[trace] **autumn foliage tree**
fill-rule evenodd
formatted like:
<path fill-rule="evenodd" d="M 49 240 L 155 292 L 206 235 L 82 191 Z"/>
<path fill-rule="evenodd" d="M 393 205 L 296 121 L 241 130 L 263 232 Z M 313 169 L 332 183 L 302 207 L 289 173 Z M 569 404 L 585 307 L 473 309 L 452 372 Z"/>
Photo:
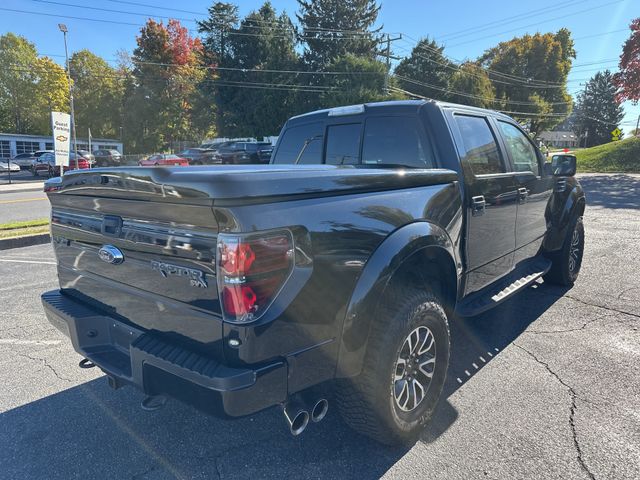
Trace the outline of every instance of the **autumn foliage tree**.
<path fill-rule="evenodd" d="M 640 99 L 640 18 L 636 18 L 630 25 L 631 33 L 630 37 L 625 42 L 619 64 L 619 72 L 616 73 L 613 78 L 614 83 L 618 89 L 617 100 L 621 102 L 628 100 L 637 103 Z"/>
<path fill-rule="evenodd" d="M 479 64 L 487 70 L 496 90 L 496 97 L 505 102 L 502 109 L 513 113 L 514 117 L 529 124 L 530 132 L 535 133 L 551 128 L 571 113 L 572 99 L 567 90 L 567 79 L 572 62 L 576 55 L 569 30 L 563 28 L 556 33 L 526 35 L 501 43 L 485 52 L 479 59 Z"/>
<path fill-rule="evenodd" d="M 198 103 L 198 82 L 204 77 L 205 72 L 201 65 L 202 45 L 199 39 L 191 37 L 187 29 L 176 20 L 169 20 L 167 25 L 150 19 L 141 30 L 132 58 L 133 68 L 127 86 L 126 98 L 130 100 L 125 105 L 125 130 L 130 147 L 135 151 L 149 152 L 174 148 L 181 148 L 177 141 L 200 141 L 203 131 L 196 126 L 194 105 Z"/>

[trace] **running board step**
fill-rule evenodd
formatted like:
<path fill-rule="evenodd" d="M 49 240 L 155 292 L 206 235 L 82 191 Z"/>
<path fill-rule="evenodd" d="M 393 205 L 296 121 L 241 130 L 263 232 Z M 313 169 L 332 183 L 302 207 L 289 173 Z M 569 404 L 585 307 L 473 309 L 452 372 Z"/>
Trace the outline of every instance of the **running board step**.
<path fill-rule="evenodd" d="M 548 272 L 551 266 L 551 261 L 543 257 L 539 257 L 522 265 L 505 277 L 477 292 L 470 295 L 457 305 L 456 312 L 459 316 L 466 317 L 474 316 L 484 312 L 496 306 L 531 284 Z"/>

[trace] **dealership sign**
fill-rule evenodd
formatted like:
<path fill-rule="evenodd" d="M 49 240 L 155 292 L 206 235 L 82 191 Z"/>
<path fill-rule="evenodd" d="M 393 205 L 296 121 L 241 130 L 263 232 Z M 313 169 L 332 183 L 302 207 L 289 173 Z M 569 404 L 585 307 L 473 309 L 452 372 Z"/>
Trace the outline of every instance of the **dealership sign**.
<path fill-rule="evenodd" d="M 55 160 L 55 164 L 58 166 L 69 166 L 70 146 L 70 132 L 71 128 L 70 115 L 66 113 L 58 112 L 51 112 L 53 136 L 54 140 Z"/>

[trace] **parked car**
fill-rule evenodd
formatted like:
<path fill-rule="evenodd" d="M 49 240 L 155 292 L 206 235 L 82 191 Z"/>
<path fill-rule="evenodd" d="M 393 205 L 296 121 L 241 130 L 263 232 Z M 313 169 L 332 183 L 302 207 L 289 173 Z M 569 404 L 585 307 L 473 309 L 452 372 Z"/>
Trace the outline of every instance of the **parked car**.
<path fill-rule="evenodd" d="M 0 172 L 16 172 L 16 173 L 21 171 L 21 169 L 19 165 L 13 162 L 13 160 L 6 161 L 0 160 Z"/>
<path fill-rule="evenodd" d="M 263 154 L 262 157 L 259 153 L 261 149 L 267 151 L 272 145 L 268 142 L 236 142 L 226 147 L 220 148 L 218 151 L 221 163 L 226 164 L 251 164 L 268 163 L 270 155 Z"/>
<path fill-rule="evenodd" d="M 146 158 L 141 160 L 138 162 L 139 166 L 189 166 L 189 160 L 180 156 L 173 154 L 153 154 Z"/>
<path fill-rule="evenodd" d="M 117 150 L 113 149 L 102 149 L 93 151 L 93 154 L 95 158 L 95 166 L 98 167 L 120 166 L 124 165 L 123 161 L 123 157 L 121 153 Z"/>
<path fill-rule="evenodd" d="M 214 150 L 202 148 L 189 148 L 179 153 L 178 155 L 183 158 L 188 159 L 190 165 L 202 165 L 220 163 L 220 158 Z"/>
<path fill-rule="evenodd" d="M 77 150 L 78 155 L 79 155 L 87 159 L 92 166 L 95 164 L 95 158 L 94 154 L 93 154 L 87 150 L 79 149 L 81 150 Z"/>
<path fill-rule="evenodd" d="M 52 152 L 45 152 L 34 160 L 32 164 L 31 171 L 34 176 L 41 176 L 54 177 L 60 175 L 60 166 L 55 165 L 55 154 Z M 78 154 L 77 158 L 74 152 L 70 153 L 69 165 L 63 167 L 63 172 L 65 173 L 71 170 L 89 169 L 91 167 L 88 159 Z"/>
<path fill-rule="evenodd" d="M 209 143 L 203 144 L 199 147 L 216 152 L 223 148 L 227 147 L 237 142 L 236 140 L 232 140 L 228 141 L 225 141 L 213 143 Z"/>
<path fill-rule="evenodd" d="M 540 279 L 570 287 L 578 277 L 583 256 L 585 196 L 575 176 L 575 156 L 556 160 L 554 170 L 545 168 L 542 154 L 514 119 L 494 111 L 434 101 L 395 101 L 326 109 L 295 117 L 285 124 L 269 165 L 226 165 L 197 170 L 114 169 L 76 172 L 44 184 L 53 210 L 51 228 L 60 288 L 41 295 L 48 321 L 69 336 L 85 367 L 97 366 L 105 372 L 112 387 L 132 385 L 147 393 L 146 405 L 159 395 L 170 395 L 211 412 L 239 417 L 280 405 L 290 432 L 299 435 L 311 421 L 321 421 L 328 409 L 327 390 L 334 391 L 343 417 L 350 426 L 382 443 L 414 443 L 433 414 L 446 380 L 450 354 L 449 323 L 457 316 L 474 316 L 498 305 Z M 547 305 L 546 293 L 534 290 L 529 301 Z M 498 397 L 500 384 L 492 385 Z"/>
<path fill-rule="evenodd" d="M 29 153 L 21 153 L 15 156 L 11 160 L 11 162 L 16 164 L 21 169 L 27 170 L 31 168 L 31 165 L 35 156 L 35 152 Z"/>

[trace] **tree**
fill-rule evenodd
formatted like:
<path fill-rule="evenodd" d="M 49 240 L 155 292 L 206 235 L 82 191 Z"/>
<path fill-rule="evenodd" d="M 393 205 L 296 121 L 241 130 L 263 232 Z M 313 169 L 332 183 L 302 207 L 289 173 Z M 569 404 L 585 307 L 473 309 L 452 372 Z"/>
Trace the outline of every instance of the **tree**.
<path fill-rule="evenodd" d="M 572 99 L 567 91 L 566 84 L 567 78 L 575 52 L 569 31 L 563 28 L 556 33 L 526 35 L 501 43 L 485 52 L 479 59 L 479 64 L 487 70 L 496 90 L 496 97 L 504 101 L 503 110 L 521 113 L 513 113 L 514 117 L 524 122 L 528 122 L 530 130 L 533 134 L 551 128 L 572 111 Z"/>
<path fill-rule="evenodd" d="M 433 40 L 426 38 L 419 41 L 413 49 L 410 56 L 400 61 L 394 72 L 400 88 L 420 96 L 436 99 L 447 100 L 451 79 L 456 69 L 455 65 L 443 55 L 444 47 L 439 45 Z"/>
<path fill-rule="evenodd" d="M 302 33 L 301 37 L 306 45 L 304 56 L 304 60 L 310 71 L 322 70 L 335 60 L 347 54 L 370 59 L 376 59 L 378 39 L 376 34 L 380 29 L 371 29 L 377 19 L 380 7 L 375 0 L 297 0 L 300 7 L 297 18 L 302 28 Z"/>
<path fill-rule="evenodd" d="M 35 95 L 31 107 L 35 115 L 33 122 L 33 128 L 31 133 L 38 134 L 51 134 L 51 118 L 50 114 L 52 111 L 65 112 L 69 112 L 69 85 L 66 73 L 63 68 L 48 57 L 42 57 L 37 59 L 34 70 L 36 77 Z"/>
<path fill-rule="evenodd" d="M 38 134 L 43 135 L 51 133 L 50 114 L 51 110 L 67 112 L 69 103 L 68 94 L 68 83 L 64 69 L 47 57 L 38 57 L 35 46 L 23 37 L 9 33 L 0 37 L 0 103 L 0 128 L 4 131 L 26 134 Z"/>
<path fill-rule="evenodd" d="M 133 69 L 131 73 L 132 78 L 127 87 L 127 102 L 125 108 L 125 131 L 130 142 L 128 148 L 140 152 L 147 152 L 181 147 L 180 141 L 200 141 L 202 133 L 193 122 L 195 115 L 194 108 L 195 98 L 198 94 L 196 87 L 205 74 L 201 66 L 202 45 L 199 39 L 192 38 L 186 29 L 176 20 L 170 20 L 166 26 L 162 22 L 158 23 L 149 19 L 136 40 L 137 45 L 132 57 Z"/>
<path fill-rule="evenodd" d="M 350 54 L 346 54 L 333 61 L 329 66 L 331 71 L 344 72 L 345 74 L 336 75 L 330 82 L 326 82 L 330 89 L 320 95 L 321 105 L 326 108 L 335 106 L 355 104 L 386 100 L 397 97 L 397 95 L 387 96 L 384 91 L 386 68 L 385 64 L 374 59 L 360 57 Z M 348 72 L 356 72 L 351 74 Z"/>
<path fill-rule="evenodd" d="M 624 115 L 623 109 L 616 97 L 616 88 L 613 82 L 613 75 L 607 70 L 595 74 L 586 85 L 584 91 L 578 95 L 576 110 L 577 125 L 577 133 L 582 137 L 586 137 L 586 146 L 590 147 L 612 141 L 612 131 L 618 127 Z"/>
<path fill-rule="evenodd" d="M 36 86 L 37 78 L 34 67 L 37 63 L 38 57 L 35 45 L 24 38 L 11 33 L 0 36 L 0 83 L 0 123 L 5 131 L 23 134 L 32 133 L 35 123 L 35 118 L 32 103 L 36 96 Z"/>
<path fill-rule="evenodd" d="M 295 74 L 285 72 L 298 69 L 299 59 L 294 47 L 296 43 L 294 29 L 290 19 L 284 12 L 279 15 L 270 3 L 266 2 L 259 10 L 249 13 L 241 22 L 239 27 L 230 38 L 232 57 L 227 64 L 236 69 L 225 74 L 226 86 L 221 86 L 228 101 L 229 111 L 223 127 L 220 133 L 232 136 L 248 136 L 257 137 L 276 134 L 295 108 L 298 91 L 292 86 L 301 83 Z"/>
<path fill-rule="evenodd" d="M 459 66 L 457 70 L 450 79 L 450 92 L 448 97 L 451 102 L 493 109 L 497 108 L 495 100 L 495 89 L 486 71 L 477 64 L 472 62 L 466 62 Z"/>
<path fill-rule="evenodd" d="M 614 83 L 619 90 L 617 94 L 617 98 L 619 102 L 629 100 L 637 104 L 640 99 L 640 18 L 636 18 L 630 25 L 631 33 L 630 37 L 625 42 L 619 64 L 619 71 L 615 74 L 613 79 Z"/>
<path fill-rule="evenodd" d="M 223 2 L 215 2 L 208 10 L 209 17 L 205 20 L 198 22 L 198 32 L 203 34 L 203 45 L 204 49 L 202 59 L 205 69 L 205 75 L 198 87 L 201 103 L 199 111 L 210 118 L 216 118 L 216 127 L 217 133 L 223 133 L 228 123 L 229 110 L 227 106 L 229 102 L 229 90 L 221 86 L 226 79 L 234 75 L 223 69 L 229 66 L 232 58 L 231 41 L 239 20 L 238 7 L 234 4 Z M 221 70 L 215 68 L 220 66 Z"/>
<path fill-rule="evenodd" d="M 70 66 L 71 76 L 74 83 L 74 100 L 76 127 L 84 133 L 89 129 L 94 137 L 113 138 L 118 137 L 120 132 L 124 87 L 122 74 L 112 67 L 103 59 L 87 50 L 80 50 L 72 55 L 70 59 Z"/>

